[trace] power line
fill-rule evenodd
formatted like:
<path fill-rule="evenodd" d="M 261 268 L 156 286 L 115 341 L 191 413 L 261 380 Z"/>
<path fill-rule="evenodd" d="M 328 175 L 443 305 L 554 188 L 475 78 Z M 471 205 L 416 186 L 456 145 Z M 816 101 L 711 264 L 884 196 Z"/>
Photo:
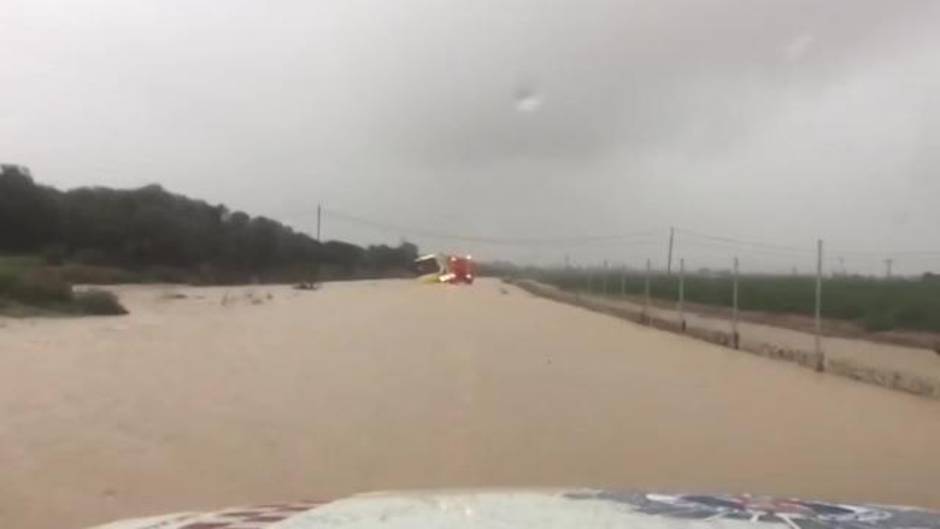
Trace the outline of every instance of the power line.
<path fill-rule="evenodd" d="M 644 230 L 615 234 L 544 238 L 522 237 L 501 237 L 443 232 L 417 227 L 379 221 L 323 207 L 322 214 L 338 220 L 359 224 L 383 231 L 428 238 L 485 244 L 527 246 L 553 245 L 574 246 L 607 243 L 629 246 L 636 246 L 660 243 L 660 230 Z M 675 232 L 686 236 L 686 240 L 676 240 L 676 247 L 688 245 L 714 249 L 728 250 L 732 247 L 740 248 L 744 251 L 767 255 L 792 257 L 796 255 L 807 256 L 816 254 L 812 248 L 767 243 L 708 233 L 676 227 Z M 857 251 L 850 250 L 842 251 L 835 250 L 838 255 L 863 257 L 910 256 L 940 256 L 940 250 Z"/>
<path fill-rule="evenodd" d="M 932 250 L 907 250 L 893 251 L 889 250 L 883 251 L 860 251 L 846 250 L 837 252 L 841 254 L 860 256 L 882 257 L 887 255 L 896 256 L 940 256 L 940 251 Z"/>
<path fill-rule="evenodd" d="M 583 244 L 620 241 L 630 244 L 642 244 L 655 242 L 647 237 L 658 233 L 652 230 L 647 230 L 613 235 L 551 238 L 507 238 L 448 233 L 378 221 L 337 211 L 332 209 L 322 208 L 323 213 L 337 219 L 369 226 L 376 229 L 389 232 L 406 233 L 411 235 L 431 238 L 480 243 L 512 245 Z"/>
<path fill-rule="evenodd" d="M 815 252 L 810 248 L 805 248 L 765 243 L 761 242 L 744 240 L 725 236 L 714 235 L 686 229 L 682 228 L 676 228 L 676 231 L 692 236 L 724 243 L 742 246 L 751 246 L 784 252 L 789 252 L 811 254 Z"/>
<path fill-rule="evenodd" d="M 701 240 L 691 239 L 677 242 L 677 247 L 689 246 L 696 248 L 705 248 L 720 251 L 722 255 L 727 255 L 734 248 L 738 249 L 742 255 L 755 254 L 778 257 L 797 258 L 801 258 L 808 257 L 810 254 L 803 252 L 798 252 L 790 250 L 784 250 L 760 247 L 743 248 L 739 246 L 734 247 L 726 243 L 715 242 L 708 240 Z"/>

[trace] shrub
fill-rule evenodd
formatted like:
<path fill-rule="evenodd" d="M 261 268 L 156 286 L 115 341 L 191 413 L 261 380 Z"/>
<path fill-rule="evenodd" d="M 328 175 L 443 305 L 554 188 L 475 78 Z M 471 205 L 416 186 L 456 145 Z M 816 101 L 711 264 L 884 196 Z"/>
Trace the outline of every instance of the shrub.
<path fill-rule="evenodd" d="M 85 314 L 98 315 L 121 315 L 129 313 L 120 303 L 116 295 L 109 291 L 93 289 L 92 290 L 82 291 L 75 294 L 74 304 L 78 311 Z"/>
<path fill-rule="evenodd" d="M 63 279 L 75 284 L 94 284 L 98 285 L 107 284 L 132 283 L 139 282 L 139 278 L 135 273 L 114 267 L 74 264 L 68 264 L 55 268 Z"/>
<path fill-rule="evenodd" d="M 7 292 L 10 297 L 23 303 L 39 305 L 60 302 L 70 302 L 73 298 L 71 286 L 60 275 L 48 270 L 36 270 L 24 274 L 20 274 L 8 288 Z"/>

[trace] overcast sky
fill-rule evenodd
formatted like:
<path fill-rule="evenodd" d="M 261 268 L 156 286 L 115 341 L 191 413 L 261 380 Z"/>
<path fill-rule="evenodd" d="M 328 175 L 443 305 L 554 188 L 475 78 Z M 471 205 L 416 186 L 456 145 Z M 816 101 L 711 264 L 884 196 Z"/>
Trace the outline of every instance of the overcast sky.
<path fill-rule="evenodd" d="M 929 0 L 687 0 L 450 0 L 86 0 L 4 0 L 0 5 L 0 161 L 28 165 L 38 181 L 66 188 L 85 185 L 138 186 L 156 182 L 171 190 L 276 219 L 312 232 L 317 202 L 325 205 L 324 236 L 366 243 L 414 240 L 427 250 L 466 251 L 485 257 L 545 263 L 610 261 L 640 266 L 646 257 L 663 266 L 669 227 L 787 247 L 782 249 L 732 244 L 679 231 L 676 252 L 692 266 L 723 266 L 737 253 L 745 269 L 811 269 L 816 238 L 826 240 L 827 268 L 875 272 L 892 251 L 940 251 L 940 2 Z M 510 244 L 429 238 L 427 232 L 500 239 L 580 238 L 650 231 L 652 235 L 602 241 Z M 940 270 L 940 256 L 896 255 L 895 271 Z M 381 230 L 328 212 L 342 213 L 398 227 Z"/>

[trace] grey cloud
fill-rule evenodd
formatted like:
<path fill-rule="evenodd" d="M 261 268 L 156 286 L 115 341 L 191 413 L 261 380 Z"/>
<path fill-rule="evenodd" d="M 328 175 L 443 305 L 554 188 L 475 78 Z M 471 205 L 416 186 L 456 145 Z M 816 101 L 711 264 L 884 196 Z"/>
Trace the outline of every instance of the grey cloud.
<path fill-rule="evenodd" d="M 678 224 L 744 237 L 801 245 L 822 235 L 845 248 L 879 249 L 931 245 L 937 214 L 938 61 L 940 7 L 932 1 L 786 0 L 586 1 L 532 0 L 463 2 L 354 0 L 314 2 L 90 0 L 79 5 L 47 0 L 9 0 L 0 7 L 0 157 L 31 166 L 39 179 L 67 187 L 86 184 L 138 185 L 150 182 L 309 227 L 316 202 L 400 225 L 445 226 L 444 231 L 524 237 L 607 233 Z M 468 248 L 476 254 L 557 262 L 566 249 Z M 404 233 L 378 231 L 335 221 L 330 233 L 367 242 L 395 240 Z M 631 249 L 601 246 L 573 249 L 582 260 L 638 258 Z M 533 112 L 517 109 L 519 92 L 532 93 L 541 103 Z M 432 249 L 460 243 L 417 239 Z M 909 266 L 940 268 L 940 263 L 922 261 Z M 702 248 L 695 258 L 711 259 Z"/>
<path fill-rule="evenodd" d="M 720 148 L 777 110 L 781 98 L 789 92 L 814 89 L 850 66 L 854 55 L 872 44 L 867 40 L 917 14 L 915 7 L 871 3 L 855 8 L 848 17 L 843 3 L 807 2 L 725 2 L 655 3 L 594 2 L 547 10 L 541 2 L 511 3 L 517 10 L 492 7 L 488 11 L 440 10 L 440 18 L 404 17 L 386 31 L 408 36 L 399 40 L 381 40 L 382 66 L 359 80 L 371 107 L 373 133 L 385 138 L 390 150 L 412 152 L 419 161 L 438 160 L 447 163 L 497 162 L 504 157 L 597 157 L 609 150 Z M 519 85 L 530 86 L 545 100 L 539 112 L 524 116 L 514 111 L 512 98 Z M 476 33 L 440 31 L 439 27 L 462 25 L 479 29 Z"/>

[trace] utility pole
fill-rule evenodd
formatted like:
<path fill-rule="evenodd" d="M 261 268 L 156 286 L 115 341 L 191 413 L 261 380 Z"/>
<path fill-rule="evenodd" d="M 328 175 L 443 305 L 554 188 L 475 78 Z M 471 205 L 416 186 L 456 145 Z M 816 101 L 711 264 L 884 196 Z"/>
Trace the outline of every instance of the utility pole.
<path fill-rule="evenodd" d="M 321 242 L 321 220 L 322 208 L 320 204 L 318 204 L 317 209 L 316 237 L 317 242 Z"/>
<path fill-rule="evenodd" d="M 817 363 L 816 370 L 820 372 L 824 371 L 826 367 L 826 360 L 821 345 L 821 312 L 822 290 L 822 273 L 823 251 L 823 242 L 820 238 L 817 242 L 817 264 L 815 294 L 815 327 L 814 344 L 817 357 Z"/>
<path fill-rule="evenodd" d="M 887 258 L 886 260 L 885 258 L 886 270 L 885 277 L 886 279 L 890 279 L 892 275 L 892 267 L 894 259 L 892 258 Z"/>
<path fill-rule="evenodd" d="M 738 257 L 735 257 L 733 263 L 733 275 L 732 308 L 732 344 L 735 349 L 738 349 L 739 345 L 738 318 L 738 287 L 739 265 Z"/>
<path fill-rule="evenodd" d="M 674 227 L 670 227 L 669 243 L 668 247 L 667 264 L 667 276 L 671 275 L 671 266 L 673 253 L 674 243 L 674 234 L 675 230 Z"/>
<path fill-rule="evenodd" d="M 680 266 L 679 273 L 678 296 L 677 310 L 680 324 L 680 329 L 684 332 L 686 329 L 686 322 L 684 316 L 684 281 L 685 271 L 684 258 L 680 258 L 679 264 Z"/>
<path fill-rule="evenodd" d="M 645 287 L 645 294 L 644 301 L 643 318 L 645 323 L 649 322 L 650 293 L 650 284 L 651 262 L 648 258 L 646 262 Z"/>
<path fill-rule="evenodd" d="M 609 277 L 608 268 L 608 261 L 604 259 L 603 264 L 603 269 L 602 288 L 603 290 L 602 295 L 607 295 L 608 291 L 608 275 Z"/>

